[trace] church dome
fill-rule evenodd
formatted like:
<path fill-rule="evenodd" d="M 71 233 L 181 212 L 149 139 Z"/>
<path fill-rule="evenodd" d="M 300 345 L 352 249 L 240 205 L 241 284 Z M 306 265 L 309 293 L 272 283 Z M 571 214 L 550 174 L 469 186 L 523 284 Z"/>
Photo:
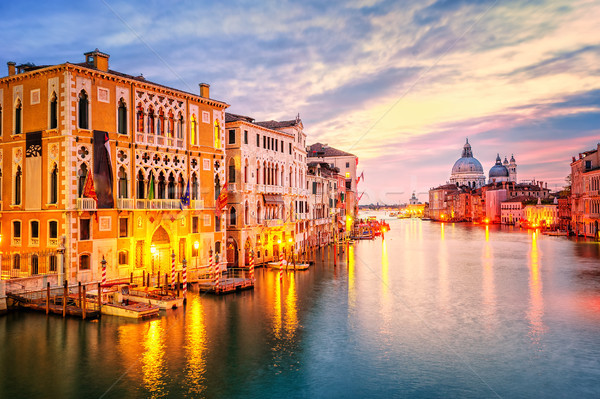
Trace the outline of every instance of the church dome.
<path fill-rule="evenodd" d="M 483 174 L 483 167 L 477 159 L 473 157 L 471 146 L 467 140 L 466 144 L 464 146 L 461 158 L 456 161 L 452 169 L 452 175 L 469 173 L 470 174 Z"/>
<path fill-rule="evenodd" d="M 496 159 L 496 162 L 494 166 L 490 169 L 489 173 L 489 177 L 490 179 L 497 178 L 508 178 L 509 176 L 509 172 L 507 168 L 503 165 L 499 155 L 498 155 Z"/>

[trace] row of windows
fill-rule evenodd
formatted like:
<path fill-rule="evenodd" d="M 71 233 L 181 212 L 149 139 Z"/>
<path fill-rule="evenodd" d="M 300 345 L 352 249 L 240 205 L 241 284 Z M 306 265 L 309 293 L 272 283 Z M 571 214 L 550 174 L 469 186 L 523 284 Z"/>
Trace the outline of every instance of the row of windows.
<path fill-rule="evenodd" d="M 39 239 L 40 226 L 39 221 L 35 220 L 31 220 L 29 223 L 30 238 Z M 58 239 L 58 221 L 52 220 L 48 222 L 48 237 L 52 239 Z M 12 237 L 16 239 L 22 238 L 22 222 L 19 220 L 13 220 L 12 225 Z"/>

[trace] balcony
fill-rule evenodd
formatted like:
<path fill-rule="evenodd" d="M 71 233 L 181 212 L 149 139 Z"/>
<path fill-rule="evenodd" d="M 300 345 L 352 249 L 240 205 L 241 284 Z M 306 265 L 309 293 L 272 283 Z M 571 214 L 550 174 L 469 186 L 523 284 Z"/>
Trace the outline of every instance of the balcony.
<path fill-rule="evenodd" d="M 130 210 L 134 209 L 134 199 L 124 198 L 118 198 L 117 201 L 117 209 L 124 210 Z"/>
<path fill-rule="evenodd" d="M 190 208 L 193 209 L 203 209 L 204 207 L 204 200 L 191 200 L 190 204 Z"/>
<path fill-rule="evenodd" d="M 253 192 L 254 190 L 254 184 L 248 183 L 244 183 L 244 191 L 247 192 Z"/>
<path fill-rule="evenodd" d="M 228 190 L 233 193 L 237 192 L 238 190 L 238 184 L 236 183 L 228 183 Z"/>
<path fill-rule="evenodd" d="M 281 219 L 270 219 L 264 221 L 264 225 L 267 227 L 283 226 L 283 220 Z"/>
<path fill-rule="evenodd" d="M 257 192 L 260 193 L 265 193 L 265 185 L 261 184 L 258 184 L 257 187 Z"/>
<path fill-rule="evenodd" d="M 92 198 L 77 198 L 76 208 L 79 210 L 85 211 L 96 210 L 96 201 Z"/>
<path fill-rule="evenodd" d="M 48 241 L 48 247 L 57 247 L 58 245 L 58 238 L 49 238 Z"/>
<path fill-rule="evenodd" d="M 185 146 L 185 142 L 183 138 L 177 138 L 159 135 L 149 134 L 141 132 L 135 133 L 136 143 L 140 144 L 157 145 L 160 147 L 171 148 L 176 148 L 183 149 Z"/>
<path fill-rule="evenodd" d="M 32 237 L 31 236 L 29 245 L 32 246 L 39 246 L 39 237 Z"/>
<path fill-rule="evenodd" d="M 21 246 L 21 237 L 13 237 L 12 240 L 12 245 L 15 246 Z"/>

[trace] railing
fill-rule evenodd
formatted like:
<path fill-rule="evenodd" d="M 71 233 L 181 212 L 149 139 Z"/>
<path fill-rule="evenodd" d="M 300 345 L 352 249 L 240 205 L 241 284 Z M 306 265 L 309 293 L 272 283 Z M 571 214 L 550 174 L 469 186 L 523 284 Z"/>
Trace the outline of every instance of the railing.
<path fill-rule="evenodd" d="M 134 209 L 134 200 L 129 198 L 118 198 L 117 201 L 117 209 L 125 209 L 129 210 L 130 209 Z"/>
<path fill-rule="evenodd" d="M 35 237 L 31 237 L 30 240 L 30 246 L 39 246 L 39 238 Z"/>
<path fill-rule="evenodd" d="M 77 210 L 96 210 L 96 203 L 94 199 L 92 198 L 77 198 L 76 206 Z"/>
<path fill-rule="evenodd" d="M 156 200 L 147 200 L 147 208 L 145 209 L 180 209 L 181 207 L 181 201 L 178 199 L 160 199 Z"/>
<path fill-rule="evenodd" d="M 246 192 L 253 192 L 254 190 L 254 184 L 250 183 L 245 183 L 244 188 Z"/>
<path fill-rule="evenodd" d="M 12 245 L 15 246 L 21 246 L 21 237 L 13 237 L 12 240 Z"/>
<path fill-rule="evenodd" d="M 264 221 L 264 225 L 267 227 L 282 226 L 283 224 L 283 220 L 281 219 L 268 219 Z"/>
<path fill-rule="evenodd" d="M 237 192 L 238 190 L 238 184 L 236 183 L 228 183 L 228 190 L 230 190 L 232 192 Z"/>
<path fill-rule="evenodd" d="M 204 207 L 204 200 L 191 200 L 190 204 L 190 208 L 193 209 L 203 209 Z"/>
<path fill-rule="evenodd" d="M 261 184 L 258 184 L 257 187 L 257 192 L 260 193 L 264 193 L 265 191 L 265 185 Z"/>
<path fill-rule="evenodd" d="M 54 247 L 58 246 L 58 238 L 49 238 L 48 241 L 48 246 L 50 247 Z"/>
<path fill-rule="evenodd" d="M 58 269 L 58 256 L 56 250 L 49 250 L 45 251 L 40 251 L 23 253 L 19 252 L 4 252 L 0 258 L 0 264 L 2 279 L 30 277 L 35 275 L 56 274 Z"/>
<path fill-rule="evenodd" d="M 175 148 L 184 148 L 184 138 L 176 138 L 168 136 L 159 135 L 151 134 L 147 134 L 142 132 L 138 132 L 135 134 L 136 142 L 139 144 L 148 144 L 157 145 L 162 147 Z"/>

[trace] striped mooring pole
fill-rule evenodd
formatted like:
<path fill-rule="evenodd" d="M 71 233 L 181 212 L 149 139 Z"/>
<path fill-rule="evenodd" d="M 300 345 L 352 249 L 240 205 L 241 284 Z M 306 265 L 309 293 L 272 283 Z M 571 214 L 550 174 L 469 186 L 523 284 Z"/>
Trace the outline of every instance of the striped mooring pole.
<path fill-rule="evenodd" d="M 279 269 L 279 281 L 282 282 L 283 276 L 283 265 L 284 257 L 282 252 L 280 252 L 279 257 L 280 268 Z"/>
<path fill-rule="evenodd" d="M 101 262 L 102 268 L 102 285 L 105 285 L 106 283 L 106 268 L 107 262 L 105 259 L 104 254 Z"/>
<path fill-rule="evenodd" d="M 217 262 L 215 262 L 215 291 L 216 293 L 219 289 L 220 283 L 220 270 L 219 263 Z"/>
<path fill-rule="evenodd" d="M 174 289 L 175 289 L 175 255 L 174 251 L 172 251 L 171 258 L 172 258 L 171 277 L 171 288 Z"/>
<path fill-rule="evenodd" d="M 252 252 L 250 253 L 249 270 L 249 276 L 252 281 L 254 281 L 254 252 Z"/>
<path fill-rule="evenodd" d="M 184 258 L 182 262 L 182 266 L 183 270 L 182 269 L 183 279 L 183 295 L 184 301 L 186 300 L 187 288 L 187 262 L 185 258 Z"/>

